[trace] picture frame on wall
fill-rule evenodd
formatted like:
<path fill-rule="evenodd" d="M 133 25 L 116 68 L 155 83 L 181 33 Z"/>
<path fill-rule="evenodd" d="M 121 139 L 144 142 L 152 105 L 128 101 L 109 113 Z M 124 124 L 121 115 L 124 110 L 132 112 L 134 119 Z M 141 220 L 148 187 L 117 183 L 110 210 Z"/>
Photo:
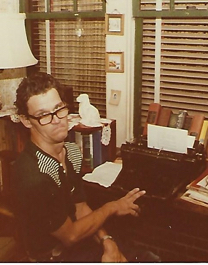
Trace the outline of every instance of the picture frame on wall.
<path fill-rule="evenodd" d="M 122 14 L 106 14 L 105 17 L 105 30 L 107 35 L 124 35 L 124 15 Z"/>
<path fill-rule="evenodd" d="M 107 52 L 106 55 L 106 72 L 113 73 L 123 73 L 124 71 L 124 52 Z"/>

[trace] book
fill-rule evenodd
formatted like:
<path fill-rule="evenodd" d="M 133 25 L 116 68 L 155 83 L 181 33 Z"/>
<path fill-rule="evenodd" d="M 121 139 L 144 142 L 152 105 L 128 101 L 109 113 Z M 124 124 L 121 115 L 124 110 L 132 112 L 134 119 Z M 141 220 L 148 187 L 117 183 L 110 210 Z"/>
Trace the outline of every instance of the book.
<path fill-rule="evenodd" d="M 201 114 L 197 114 L 193 117 L 191 125 L 189 132 L 189 135 L 194 136 L 195 136 L 196 140 L 199 140 L 200 135 L 202 127 L 204 120 L 204 115 Z"/>
<path fill-rule="evenodd" d="M 82 137 L 83 139 L 82 134 L 82 133 L 78 131 L 74 131 L 75 135 L 74 140 L 75 138 L 75 142 L 79 147 L 82 154 L 83 154 L 83 142 Z"/>
<path fill-rule="evenodd" d="M 147 125 L 150 124 L 156 125 L 158 121 L 160 113 L 161 107 L 162 106 L 158 103 L 152 103 L 149 105 L 147 119 L 145 124 L 144 127 L 143 131 L 143 135 L 147 135 L 148 131 L 147 133 Z"/>
<path fill-rule="evenodd" d="M 93 139 L 92 134 L 89 134 L 90 146 L 90 166 L 93 171 L 94 166 L 93 163 L 93 155 L 94 157 L 93 150 Z"/>
<path fill-rule="evenodd" d="M 208 120 L 204 120 L 201 131 L 199 138 L 199 143 L 203 144 L 205 149 L 206 149 L 207 145 L 208 135 Z"/>
<path fill-rule="evenodd" d="M 102 132 L 101 130 L 97 130 L 92 133 L 93 141 L 93 168 L 94 168 L 103 163 L 102 151 L 102 147 L 101 140 Z"/>
<path fill-rule="evenodd" d="M 180 110 L 178 114 L 176 125 L 176 128 L 181 129 L 182 129 L 185 121 L 185 119 L 187 115 L 187 111 L 185 110 Z"/>
<path fill-rule="evenodd" d="M 178 116 L 179 115 L 175 113 L 171 113 L 169 121 L 168 127 L 175 128 L 176 128 L 177 124 Z"/>
<path fill-rule="evenodd" d="M 103 163 L 107 161 L 113 162 L 116 158 L 116 120 L 112 120 L 112 121 L 110 124 L 106 125 L 102 128 L 102 136 L 101 140 L 102 146 L 102 157 Z"/>
<path fill-rule="evenodd" d="M 208 196 L 208 168 L 206 168 L 201 174 L 201 175 L 189 184 L 188 184 L 186 188 L 189 190 L 194 190 L 199 192 L 206 193 Z"/>
<path fill-rule="evenodd" d="M 157 125 L 162 126 L 163 126 L 167 127 L 169 123 L 170 118 L 172 111 L 172 110 L 168 108 L 162 107 L 160 111 L 160 115 L 159 116 Z"/>
<path fill-rule="evenodd" d="M 171 113 L 169 121 L 168 127 L 182 129 L 184 127 L 185 121 L 187 115 L 187 111 L 185 110 L 181 110 L 177 113 Z"/>
<path fill-rule="evenodd" d="M 193 117 L 192 115 L 186 115 L 184 123 L 182 129 L 188 130 L 188 132 L 189 132 L 191 125 Z"/>
<path fill-rule="evenodd" d="M 93 170 L 92 161 L 93 157 L 92 159 L 92 146 L 90 134 L 84 134 L 82 135 L 83 147 L 83 171 L 86 172 L 91 172 Z"/>

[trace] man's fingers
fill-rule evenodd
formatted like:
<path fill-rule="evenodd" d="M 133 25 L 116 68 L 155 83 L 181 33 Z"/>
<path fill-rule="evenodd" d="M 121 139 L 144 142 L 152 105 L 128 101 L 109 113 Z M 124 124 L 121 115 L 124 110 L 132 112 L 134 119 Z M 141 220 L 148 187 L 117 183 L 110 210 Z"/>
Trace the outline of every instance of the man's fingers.
<path fill-rule="evenodd" d="M 135 200 L 140 197 L 144 195 L 146 192 L 147 191 L 142 190 L 141 192 L 139 188 L 134 188 L 134 189 L 127 193 L 126 196 L 128 198 L 134 197 L 132 198 Z"/>
<path fill-rule="evenodd" d="M 137 204 L 133 204 L 132 207 L 133 210 L 137 212 L 141 211 L 140 210 L 139 206 Z"/>
<path fill-rule="evenodd" d="M 139 188 L 136 188 L 132 189 L 132 190 L 128 192 L 126 196 L 130 197 L 136 193 L 137 193 L 141 190 Z"/>
<path fill-rule="evenodd" d="M 136 217 L 139 216 L 139 212 L 136 211 L 132 209 L 130 212 L 131 215 Z"/>

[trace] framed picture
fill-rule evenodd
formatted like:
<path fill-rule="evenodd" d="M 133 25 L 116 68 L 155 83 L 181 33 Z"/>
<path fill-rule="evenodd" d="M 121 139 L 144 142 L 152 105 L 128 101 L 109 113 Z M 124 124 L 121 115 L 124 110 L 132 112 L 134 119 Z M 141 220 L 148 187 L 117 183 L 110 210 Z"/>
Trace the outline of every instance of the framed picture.
<path fill-rule="evenodd" d="M 105 23 L 106 29 L 106 34 L 109 35 L 124 35 L 124 15 L 122 14 L 106 14 L 105 17 L 106 25 Z"/>
<path fill-rule="evenodd" d="M 124 53 L 122 52 L 107 52 L 106 55 L 106 72 L 121 73 L 125 72 L 124 71 Z"/>

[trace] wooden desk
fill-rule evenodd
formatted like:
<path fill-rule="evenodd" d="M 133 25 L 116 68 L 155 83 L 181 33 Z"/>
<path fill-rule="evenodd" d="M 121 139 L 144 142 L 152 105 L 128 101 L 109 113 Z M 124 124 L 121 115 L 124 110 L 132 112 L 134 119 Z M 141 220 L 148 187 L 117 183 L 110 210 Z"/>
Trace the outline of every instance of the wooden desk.
<path fill-rule="evenodd" d="M 135 218 L 131 216 L 119 217 L 110 218 L 107 224 L 107 228 L 114 232 L 125 234 L 127 239 L 130 238 L 135 240 L 142 247 L 148 248 L 160 256 L 164 262 L 199 262 L 208 261 L 208 216 L 202 211 L 200 212 L 198 207 L 198 211 L 194 210 L 190 207 L 184 208 L 178 205 L 177 200 L 167 202 L 142 198 L 138 202 L 141 207 L 141 213 L 139 218 Z M 115 200 L 124 195 L 121 191 L 105 188 L 97 184 L 85 182 L 85 186 L 89 205 L 94 209 L 111 200 Z"/>

